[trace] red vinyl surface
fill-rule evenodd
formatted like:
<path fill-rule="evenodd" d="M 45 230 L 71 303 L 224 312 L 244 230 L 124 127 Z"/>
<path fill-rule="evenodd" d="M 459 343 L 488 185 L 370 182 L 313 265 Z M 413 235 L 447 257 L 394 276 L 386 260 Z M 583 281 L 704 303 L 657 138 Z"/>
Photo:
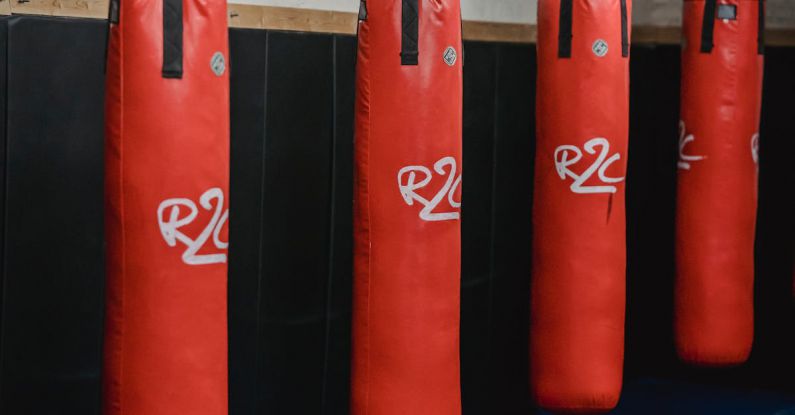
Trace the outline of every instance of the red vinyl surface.
<path fill-rule="evenodd" d="M 684 45 L 682 53 L 682 74 L 676 226 L 675 338 L 678 354 L 685 361 L 700 365 L 717 366 L 740 364 L 748 358 L 753 340 L 754 243 L 756 218 L 759 132 L 763 60 L 757 46 L 759 6 L 757 0 L 726 0 L 718 3 L 736 6 L 736 20 L 714 20 L 714 47 L 711 53 L 700 52 L 705 0 L 686 0 L 684 4 Z"/>
<path fill-rule="evenodd" d="M 559 58 L 560 0 L 540 0 L 538 13 L 537 133 L 534 194 L 530 346 L 531 392 L 540 407 L 562 413 L 589 413 L 609 410 L 617 404 L 622 383 L 625 301 L 625 184 L 628 138 L 629 86 L 629 58 L 622 56 L 621 4 L 619 0 L 573 0 L 571 58 Z"/>
<path fill-rule="evenodd" d="M 210 65 L 217 52 L 228 58 L 226 2 L 219 1 L 183 0 L 183 79 L 165 79 L 160 75 L 163 62 L 163 7 L 161 1 L 125 0 L 121 2 L 120 24 L 112 26 L 108 57 L 106 105 L 106 181 L 107 297 L 104 369 L 104 415 L 222 415 L 227 413 L 227 235 L 229 163 L 229 89 L 228 70 L 218 75 Z"/>
<path fill-rule="evenodd" d="M 357 73 L 355 150 L 354 238 L 354 306 L 352 368 L 352 415 L 453 415 L 461 412 L 459 370 L 460 217 L 462 130 L 462 51 L 460 10 L 458 0 L 419 0 L 419 65 L 401 65 L 401 1 L 369 1 L 366 21 L 360 22 Z"/>

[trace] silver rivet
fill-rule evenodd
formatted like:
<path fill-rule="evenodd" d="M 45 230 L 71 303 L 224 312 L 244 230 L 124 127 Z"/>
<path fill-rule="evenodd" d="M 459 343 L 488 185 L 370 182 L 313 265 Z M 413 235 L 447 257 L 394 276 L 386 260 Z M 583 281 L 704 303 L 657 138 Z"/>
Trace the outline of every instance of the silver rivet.
<path fill-rule="evenodd" d="M 222 52 L 216 52 L 212 56 L 210 64 L 212 70 L 215 75 L 220 77 L 224 74 L 226 65 L 225 64 L 225 58 Z"/>
<path fill-rule="evenodd" d="M 445 63 L 449 66 L 452 66 L 456 63 L 457 59 L 457 54 L 456 50 L 452 46 L 448 46 L 445 50 L 443 54 L 443 59 Z"/>
<path fill-rule="evenodd" d="M 606 41 L 602 39 L 597 39 L 594 43 L 592 47 L 592 50 L 594 54 L 598 57 L 604 57 L 608 52 L 608 45 Z"/>

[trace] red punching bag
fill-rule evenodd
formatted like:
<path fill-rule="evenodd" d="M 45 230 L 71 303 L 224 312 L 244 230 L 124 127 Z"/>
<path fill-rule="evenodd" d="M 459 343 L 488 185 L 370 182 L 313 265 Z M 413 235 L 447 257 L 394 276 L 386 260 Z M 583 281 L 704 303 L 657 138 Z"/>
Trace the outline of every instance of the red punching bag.
<path fill-rule="evenodd" d="M 460 212 L 462 131 L 462 50 L 459 0 L 362 1 L 358 34 L 355 151 L 353 348 L 352 353 L 352 415 L 453 415 L 461 412 L 459 370 Z"/>
<path fill-rule="evenodd" d="M 625 179 L 628 141 L 630 0 L 539 0 L 538 12 L 537 136 L 534 191 L 530 353 L 532 395 L 540 406 L 553 411 L 585 413 L 610 409 L 617 404 L 622 384 L 625 296 Z"/>
<path fill-rule="evenodd" d="M 107 69 L 105 176 L 105 220 L 107 247 L 107 282 L 104 369 L 104 415 L 227 415 L 227 237 L 229 162 L 229 82 L 226 68 L 227 44 L 226 2 L 206 0 L 114 0 L 111 6 L 111 23 Z"/>
<path fill-rule="evenodd" d="M 753 306 L 754 246 L 756 215 L 759 131 L 763 66 L 764 3 L 754 0 L 686 0 L 684 4 L 681 102 L 676 223 L 675 343 L 680 358 L 693 364 L 715 366 L 740 364 L 748 358 L 753 340 Z"/>

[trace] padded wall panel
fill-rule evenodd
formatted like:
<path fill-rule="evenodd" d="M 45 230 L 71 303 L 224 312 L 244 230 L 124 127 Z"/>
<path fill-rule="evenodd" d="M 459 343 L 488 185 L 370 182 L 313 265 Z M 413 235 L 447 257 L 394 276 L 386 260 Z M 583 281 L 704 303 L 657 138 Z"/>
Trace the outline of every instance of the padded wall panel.
<path fill-rule="evenodd" d="M 333 41 L 334 77 L 334 105 L 333 109 L 334 123 L 332 150 L 331 181 L 331 207 L 328 213 L 331 219 L 331 241 L 327 298 L 323 389 L 321 415 L 349 415 L 350 357 L 351 345 L 352 269 L 352 252 L 353 148 L 353 133 L 356 39 L 349 36 L 335 36 Z"/>
<path fill-rule="evenodd" d="M 103 260 L 103 71 L 105 26 L 101 21 L 71 20 L 33 17 L 13 17 L 8 21 L 6 210 L 2 363 L 2 414 L 99 414 L 104 265 Z"/>
<path fill-rule="evenodd" d="M 531 414 L 528 389 L 528 343 L 530 264 L 528 255 L 531 237 L 531 219 L 525 213 L 530 211 L 532 204 L 532 176 L 535 128 L 533 115 L 535 111 L 535 54 L 533 46 L 488 43 L 467 42 L 465 46 L 464 121 L 464 155 L 467 168 L 462 216 L 462 379 L 464 414 Z"/>
<path fill-rule="evenodd" d="M 495 266 L 491 249 L 493 237 L 493 163 L 495 122 L 496 46 L 488 43 L 468 42 L 465 46 L 466 61 L 464 66 L 463 129 L 463 163 L 466 167 L 466 181 L 462 181 L 462 212 L 461 231 L 462 235 L 461 300 L 461 361 L 462 407 L 464 414 L 483 413 L 488 410 L 491 402 L 491 347 L 490 330 L 493 299 L 491 293 L 493 270 Z"/>
<path fill-rule="evenodd" d="M 755 253 L 755 338 L 750 363 L 752 383 L 764 387 L 775 387 L 792 393 L 795 389 L 795 333 L 795 305 L 793 273 L 793 255 L 795 251 L 795 139 L 794 109 L 791 102 L 795 85 L 795 48 L 767 47 L 765 51 L 765 66 L 760 134 L 759 191 Z"/>
<path fill-rule="evenodd" d="M 251 415 L 263 413 L 348 414 L 349 356 L 350 352 L 353 86 L 355 43 L 354 37 L 231 29 L 232 156 L 231 193 L 232 200 L 230 270 L 230 414 Z"/>
<path fill-rule="evenodd" d="M 260 316 L 260 410 L 267 413 L 315 414 L 320 412 L 324 358 L 326 286 L 329 274 L 330 203 L 330 180 L 333 116 L 332 37 L 327 35 L 299 35 L 271 32 L 268 37 L 266 93 L 263 208 L 262 219 L 262 270 Z"/>
<path fill-rule="evenodd" d="M 5 195 L 6 171 L 5 167 L 6 153 L 6 119 L 7 91 L 7 39 L 8 31 L 7 27 L 8 19 L 6 16 L 0 16 L 0 159 L 2 162 L 0 169 L 0 201 L 6 201 Z M 5 251 L 4 247 L 5 243 L 5 202 L 0 202 L 0 270 L 3 269 Z M 0 339 L 3 331 L 4 311 L 3 302 L 4 272 L 0 271 Z M 2 405 L 2 379 L 0 376 L 0 405 Z M 2 341 L 0 340 L 0 358 L 2 358 Z"/>
<path fill-rule="evenodd" d="M 535 149 L 535 77 L 535 48 L 527 45 L 504 44 L 499 46 L 497 58 L 497 94 L 495 118 L 496 124 L 495 177 L 494 200 L 495 234 L 493 246 L 495 268 L 493 288 L 494 304 L 493 314 L 494 368 L 496 372 L 494 379 L 504 379 L 505 384 L 495 387 L 495 398 L 494 407 L 497 413 L 528 413 L 530 409 L 528 377 L 528 347 L 529 308 L 531 231 L 532 227 L 531 217 L 527 213 L 532 210 L 533 164 Z"/>
<path fill-rule="evenodd" d="M 253 415 L 259 413 L 256 406 L 258 390 L 257 366 L 259 349 L 259 293 L 262 263 L 260 261 L 262 234 L 263 193 L 263 161 L 265 98 L 265 86 L 268 32 L 259 30 L 230 30 L 230 115 L 231 131 L 230 154 L 230 206 L 235 206 L 230 211 L 229 233 L 230 237 L 228 292 L 229 296 L 229 414 L 234 415 Z"/>
<path fill-rule="evenodd" d="M 627 375 L 654 373 L 658 375 L 671 372 L 678 364 L 671 341 L 672 332 L 673 288 L 671 277 L 674 273 L 673 252 L 674 235 L 673 230 L 676 190 L 676 164 L 678 155 L 677 128 L 679 117 L 679 91 L 680 49 L 674 46 L 633 46 L 630 64 L 630 133 L 627 181 L 627 311 L 625 369 Z"/>

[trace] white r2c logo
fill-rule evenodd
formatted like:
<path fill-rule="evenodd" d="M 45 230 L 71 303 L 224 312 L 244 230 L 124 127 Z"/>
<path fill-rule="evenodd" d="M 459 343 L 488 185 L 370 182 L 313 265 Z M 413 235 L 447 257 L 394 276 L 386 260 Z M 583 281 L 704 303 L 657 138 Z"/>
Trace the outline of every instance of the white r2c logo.
<path fill-rule="evenodd" d="M 680 121 L 679 126 L 679 160 L 677 164 L 677 168 L 684 170 L 690 170 L 691 166 L 690 162 L 703 160 L 707 156 L 691 155 L 685 154 L 685 148 L 688 143 L 695 141 L 695 138 L 693 134 L 686 135 L 686 127 L 684 121 Z"/>
<path fill-rule="evenodd" d="M 691 170 L 691 162 L 703 160 L 707 158 L 706 156 L 698 155 L 686 154 L 685 147 L 696 139 L 693 134 L 686 134 L 686 127 L 684 122 L 680 120 L 679 127 L 679 160 L 677 164 L 677 168 L 684 170 Z M 751 157 L 754 163 L 758 165 L 759 159 L 759 133 L 754 133 L 751 137 L 750 143 Z"/>
<path fill-rule="evenodd" d="M 461 182 L 461 175 L 456 176 L 457 165 L 454 157 L 445 157 L 434 163 L 434 171 L 441 175 L 448 174 L 444 186 L 429 201 L 416 193 L 416 191 L 423 188 L 429 184 L 434 176 L 431 170 L 424 166 L 405 166 L 398 172 L 397 179 L 399 190 L 406 204 L 412 206 L 416 200 L 424 206 L 418 215 L 422 220 L 431 221 L 459 220 L 461 201 L 454 201 L 454 195 Z M 445 198 L 453 210 L 445 212 L 433 212 Z M 449 172 L 444 171 L 449 165 Z M 422 176 L 418 182 L 418 174 Z"/>
<path fill-rule="evenodd" d="M 171 247 L 175 247 L 178 241 L 187 247 L 182 255 L 183 262 L 189 265 L 201 265 L 223 263 L 227 261 L 227 253 L 201 254 L 196 254 L 207 242 L 211 236 L 215 247 L 219 250 L 224 250 L 228 249 L 228 242 L 219 240 L 219 234 L 229 215 L 228 209 L 224 211 L 224 196 L 221 188 L 211 188 L 201 195 L 199 201 L 201 206 L 208 211 L 214 209 L 213 215 L 208 223 L 194 240 L 179 229 L 192 223 L 198 215 L 198 208 L 192 200 L 184 198 L 175 198 L 164 200 L 158 207 L 157 215 L 160 231 L 166 243 Z M 188 212 L 183 215 L 181 208 L 185 208 Z"/>
<path fill-rule="evenodd" d="M 753 162 L 758 165 L 759 159 L 759 135 L 760 134 L 756 133 L 752 135 L 751 140 L 751 154 Z"/>
<path fill-rule="evenodd" d="M 564 180 L 568 177 L 574 180 L 570 187 L 572 192 L 580 194 L 613 193 L 617 192 L 617 187 L 611 184 L 622 182 L 625 177 L 608 177 L 605 173 L 612 163 L 620 159 L 620 154 L 616 153 L 609 157 L 610 145 L 606 138 L 597 137 L 590 140 L 583 145 L 585 152 L 593 155 L 597 153 L 596 147 L 600 147 L 599 154 L 594 162 L 579 176 L 568 168 L 582 159 L 583 153 L 576 145 L 562 145 L 557 147 L 554 153 L 554 158 L 556 170 L 560 178 Z M 596 173 L 599 179 L 605 185 L 583 185 L 591 177 Z"/>

